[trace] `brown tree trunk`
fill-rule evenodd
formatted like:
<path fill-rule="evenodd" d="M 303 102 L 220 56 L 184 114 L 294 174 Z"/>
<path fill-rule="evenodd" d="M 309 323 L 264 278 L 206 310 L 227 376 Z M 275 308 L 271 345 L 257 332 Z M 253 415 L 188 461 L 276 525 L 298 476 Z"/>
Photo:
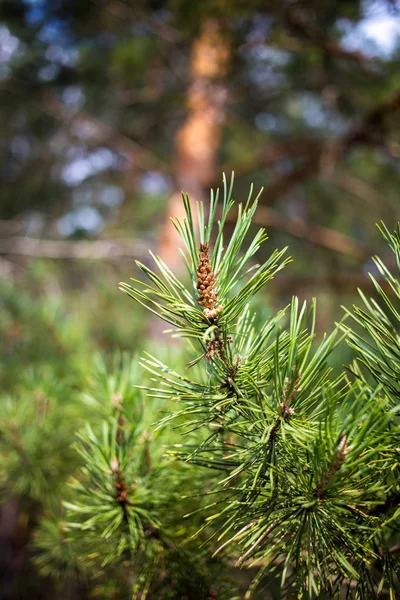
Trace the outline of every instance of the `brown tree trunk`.
<path fill-rule="evenodd" d="M 170 217 L 183 217 L 182 191 L 187 192 L 193 201 L 205 199 L 205 190 L 215 181 L 217 161 L 225 112 L 227 92 L 224 80 L 228 67 L 230 56 L 229 44 L 218 20 L 213 18 L 208 18 L 203 22 L 199 34 L 192 47 L 190 63 L 189 84 L 187 95 L 187 116 L 176 136 L 175 182 L 176 192 L 171 196 L 166 209 L 166 217 L 162 226 L 160 235 L 159 254 L 174 271 L 183 268 L 177 252 L 177 248 L 182 245 L 178 236 L 170 221 Z"/>

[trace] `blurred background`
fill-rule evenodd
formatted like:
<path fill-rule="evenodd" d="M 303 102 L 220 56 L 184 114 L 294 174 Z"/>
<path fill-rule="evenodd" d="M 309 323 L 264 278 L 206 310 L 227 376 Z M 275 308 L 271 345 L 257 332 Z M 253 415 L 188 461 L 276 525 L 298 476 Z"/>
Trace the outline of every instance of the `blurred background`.
<path fill-rule="evenodd" d="M 182 214 L 180 191 L 188 192 L 193 200 L 207 200 L 210 188 L 220 185 L 222 172 L 235 172 L 235 201 L 246 200 L 250 184 L 264 188 L 254 227 L 265 226 L 270 238 L 264 250 L 265 258 L 274 248 L 289 245 L 294 262 L 269 285 L 261 301 L 269 309 L 281 308 L 293 294 L 318 300 L 318 331 L 329 330 L 342 313 L 341 304 L 352 305 L 359 285 L 368 290 L 367 271 L 375 272 L 370 257 L 378 252 L 390 267 L 392 258 L 375 225 L 381 219 L 392 229 L 399 218 L 400 154 L 400 3 L 394 0 L 306 0 L 302 1 L 216 0 L 0 0 L 0 293 L 0 382 L 3 393 L 14 395 L 43 391 L 50 379 L 68 383 L 68 390 L 79 390 L 90 358 L 98 351 L 106 353 L 116 348 L 133 351 L 146 345 L 158 333 L 140 309 L 116 289 L 119 281 L 136 275 L 134 259 L 148 261 L 148 247 L 160 254 L 173 269 L 180 269 L 176 251 L 178 243 L 168 218 Z M 14 500 L 0 511 L 0 545 L 11 539 L 18 549 L 26 547 L 32 525 L 15 534 L 21 507 Z M 0 488 L 6 491 L 12 479 L 5 471 L 0 473 Z M 21 450 L 16 432 L 4 425 L 13 444 Z"/>
<path fill-rule="evenodd" d="M 268 290 L 268 302 L 280 305 L 293 294 L 319 298 L 320 327 L 328 329 L 340 312 L 340 304 L 352 297 L 371 266 L 370 255 L 387 251 L 374 224 L 382 219 L 391 227 L 399 216 L 400 104 L 400 4 L 393 1 L 352 1 L 296 2 L 155 0 L 146 2 L 122 0 L 3 0 L 0 4 L 1 199 L 0 246 L 2 279 L 17 286 L 20 294 L 38 298 L 58 297 L 66 305 L 69 318 L 76 317 L 96 344 L 106 348 L 114 344 L 133 349 L 148 325 L 116 287 L 119 280 L 135 274 L 133 259 L 147 260 L 147 248 L 158 251 L 171 266 L 177 268 L 176 240 L 167 219 L 181 213 L 180 190 L 188 192 L 195 199 L 208 199 L 209 189 L 220 184 L 222 171 L 236 174 L 235 200 L 245 200 L 250 183 L 264 188 L 256 224 L 266 228 L 271 238 L 265 252 L 287 244 L 295 261 Z M 14 340 L 19 335 L 17 322 L 6 334 Z"/>

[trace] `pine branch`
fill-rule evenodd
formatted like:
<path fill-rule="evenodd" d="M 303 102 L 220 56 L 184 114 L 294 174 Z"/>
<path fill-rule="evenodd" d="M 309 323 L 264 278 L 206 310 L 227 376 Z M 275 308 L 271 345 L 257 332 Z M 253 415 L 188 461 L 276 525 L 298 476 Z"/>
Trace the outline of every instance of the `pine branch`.
<path fill-rule="evenodd" d="M 254 256 L 268 237 L 262 229 L 246 242 L 249 230 L 256 217 L 258 196 L 253 201 L 251 188 L 247 201 L 238 207 L 235 225 L 227 240 L 225 228 L 233 207 L 233 183 L 224 179 L 218 220 L 219 191 L 212 193 L 209 212 L 199 203 L 195 220 L 188 195 L 183 195 L 185 218 L 173 222 L 183 241 L 182 258 L 189 277 L 180 280 L 161 258 L 152 255 L 155 271 L 139 261 L 137 267 L 147 282 L 135 278 L 132 284 L 120 284 L 123 291 L 173 327 L 172 334 L 185 338 L 193 358 L 186 366 L 170 365 L 148 354 L 140 360 L 146 376 L 135 392 L 147 391 L 148 402 L 161 402 L 169 408 L 155 432 L 176 432 L 178 439 L 167 455 L 200 475 L 201 466 L 207 480 L 199 493 L 205 500 L 186 515 L 199 518 L 197 536 L 210 531 L 209 545 L 217 556 L 235 556 L 237 565 L 261 566 L 245 597 L 249 598 L 266 574 L 280 573 L 282 590 L 292 589 L 299 598 L 316 598 L 324 592 L 337 600 L 345 588 L 362 597 L 378 598 L 384 589 L 394 597 L 399 589 L 392 531 L 398 523 L 399 510 L 392 510 L 398 499 L 398 449 L 399 349 L 397 328 L 400 312 L 392 297 L 400 300 L 400 282 L 377 257 L 375 261 L 385 285 L 371 278 L 381 303 L 362 297 L 365 308 L 347 312 L 366 333 L 352 330 L 343 319 L 330 334 L 316 340 L 316 302 L 308 306 L 294 297 L 289 306 L 263 321 L 251 309 L 256 295 L 286 263 L 283 251 L 274 251 L 262 265 L 254 264 Z M 154 588 L 160 552 L 182 553 L 165 526 L 160 490 L 166 486 L 172 463 L 150 460 L 147 427 L 136 417 L 130 419 L 122 398 L 127 388 L 126 383 L 107 387 L 107 406 L 112 418 L 104 424 L 101 437 L 88 428 L 78 448 L 85 464 L 80 477 L 73 482 L 74 501 L 67 503 L 70 530 L 105 540 L 110 547 L 102 549 L 104 565 L 130 554 L 135 564 L 144 560 L 133 595 L 134 599 Z M 359 361 L 376 380 L 375 385 L 365 378 L 357 362 L 348 373 L 333 374 L 330 362 L 333 351 L 346 339 L 358 351 Z M 381 227 L 400 269 L 400 229 L 393 234 Z M 177 478 L 174 485 L 180 488 L 183 481 Z"/>

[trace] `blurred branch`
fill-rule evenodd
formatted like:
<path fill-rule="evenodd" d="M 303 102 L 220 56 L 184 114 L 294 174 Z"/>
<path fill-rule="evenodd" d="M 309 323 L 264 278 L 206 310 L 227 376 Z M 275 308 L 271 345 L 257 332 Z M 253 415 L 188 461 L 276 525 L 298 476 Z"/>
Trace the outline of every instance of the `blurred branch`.
<path fill-rule="evenodd" d="M 296 35 L 300 36 L 302 41 L 307 41 L 329 56 L 340 58 L 353 63 L 359 68 L 371 73 L 376 72 L 376 66 L 379 64 L 377 60 L 369 57 L 359 51 L 349 50 L 345 48 L 338 42 L 331 38 L 327 38 L 322 31 L 321 31 L 297 12 L 289 9 L 284 17 L 284 21 L 289 30 Z M 287 50 L 298 50 L 302 49 L 302 44 L 296 40 L 288 39 L 287 46 Z"/>
<path fill-rule="evenodd" d="M 47 259 L 86 260 L 107 260 L 111 261 L 123 259 L 140 259 L 147 255 L 147 247 L 143 243 L 120 240 L 72 241 L 44 240 L 26 237 L 13 237 L 0 239 L 0 254 L 22 256 Z M 362 286 L 365 291 L 371 291 L 375 289 L 371 280 L 363 274 L 357 273 L 335 275 L 333 274 L 312 277 L 306 276 L 296 276 L 292 277 L 282 276 L 275 279 L 274 290 L 279 294 L 290 294 L 302 292 L 307 292 L 311 289 L 333 289 L 338 293 L 348 292 L 352 293 Z M 330 244 L 326 245 L 323 240 L 319 244 L 316 237 L 312 235 L 309 241 L 329 248 Z M 272 219 L 268 223 L 259 221 L 258 223 L 271 226 Z"/>
<path fill-rule="evenodd" d="M 185 84 L 185 79 L 176 67 L 173 54 L 171 51 L 171 44 L 175 44 L 182 41 L 185 37 L 183 33 L 166 22 L 164 18 L 157 15 L 157 11 L 151 11 L 145 2 L 135 2 L 134 6 L 126 4 L 118 0 L 90 0 L 96 5 L 116 17 L 122 22 L 135 24 L 138 23 L 145 26 L 158 40 L 158 50 L 164 57 L 169 69 L 176 79 L 183 81 Z M 164 42 L 168 42 L 169 46 L 165 46 Z"/>
<path fill-rule="evenodd" d="M 79 259 L 96 260 L 137 259 L 147 254 L 147 247 L 143 243 L 124 240 L 105 240 L 83 241 L 49 240 L 33 238 L 25 236 L 15 236 L 7 238 L 0 238 L 0 254 L 7 255 L 17 255 L 37 258 L 56 259 Z"/>
<path fill-rule="evenodd" d="M 400 157 L 400 143 L 392 140 L 384 140 L 383 143 L 384 148 L 391 157 L 398 160 Z"/>
<path fill-rule="evenodd" d="M 37 109 L 53 118 L 66 124 L 74 134 L 92 139 L 110 148 L 122 156 L 136 167 L 146 171 L 152 168 L 167 172 L 168 168 L 165 162 L 160 159 L 154 154 L 124 134 L 85 111 L 75 111 L 54 97 L 47 95 L 39 95 L 32 103 Z M 0 89 L 13 94 L 23 96 L 27 91 L 23 82 L 11 78 L 0 83 Z"/>
<path fill-rule="evenodd" d="M 112 260 L 122 258 L 140 258 L 147 254 L 147 248 L 144 243 L 125 240 L 106 240 L 84 241 L 58 240 L 48 240 L 16 235 L 0 239 L 0 254 L 7 255 L 17 255 L 55 259 L 89 259 Z M 364 260 L 369 254 L 348 236 L 324 227 L 308 225 L 304 220 L 297 218 L 289 218 L 280 214 L 276 210 L 265 207 L 259 207 L 254 218 L 254 222 L 262 226 L 282 231 L 300 239 L 304 239 L 312 244 L 354 257 L 358 260 Z"/>
<path fill-rule="evenodd" d="M 229 174 L 233 169 L 236 178 L 246 175 L 252 171 L 269 165 L 273 165 L 276 161 L 291 159 L 296 157 L 315 153 L 320 148 L 321 144 L 320 140 L 308 138 L 301 138 L 297 139 L 278 139 L 265 146 L 259 150 L 253 155 L 247 159 L 243 159 L 236 165 L 232 169 L 232 164 L 227 164 L 222 166 L 221 171 Z M 214 183 L 216 188 L 220 183 L 220 175 Z"/>
<path fill-rule="evenodd" d="M 385 196 L 381 194 L 367 183 L 350 174 L 340 170 L 336 170 L 334 176 L 335 177 L 323 177 L 323 179 L 339 187 L 348 193 L 365 201 L 372 206 L 382 206 L 389 204 Z"/>
<path fill-rule="evenodd" d="M 245 51 L 261 47 L 267 47 L 278 51 L 291 52 L 304 52 L 306 42 L 317 48 L 326 55 L 342 59 L 355 64 L 357 68 L 370 74 L 375 76 L 379 74 L 377 67 L 378 63 L 375 59 L 365 56 L 360 52 L 347 50 L 334 41 L 323 38 L 320 39 L 308 38 L 297 39 L 293 37 L 280 38 L 276 43 L 264 40 L 259 40 L 246 42 L 242 47 Z"/>
<path fill-rule="evenodd" d="M 24 227 L 24 223 L 16 218 L 11 219 L 0 219 L 0 235 L 4 235 L 8 236 L 17 234 L 23 232 Z"/>
<path fill-rule="evenodd" d="M 122 20 L 136 22 L 144 21 L 151 32 L 165 41 L 173 43 L 181 40 L 184 36 L 180 31 L 159 18 L 155 18 L 155 10 L 149 19 L 148 11 L 144 10 L 150 8 L 146 6 L 146 2 L 143 2 L 141 7 L 139 2 L 135 2 L 134 6 L 126 4 L 119 0 L 90 0 L 94 4 L 105 10 L 114 16 Z"/>
<path fill-rule="evenodd" d="M 263 227 L 275 229 L 311 243 L 311 244 L 353 257 L 359 261 L 365 260 L 370 254 L 353 239 L 346 235 L 331 229 L 319 226 L 310 225 L 301 218 L 295 218 L 280 214 L 278 211 L 268 207 L 259 206 L 254 216 L 253 222 Z"/>
<path fill-rule="evenodd" d="M 138 168 L 146 171 L 152 168 L 156 168 L 162 171 L 168 170 L 167 165 L 154 154 L 133 140 L 129 137 L 84 111 L 75 112 L 70 109 L 64 104 L 53 98 L 48 98 L 44 97 L 38 102 L 37 106 L 43 111 L 51 116 L 64 122 L 75 132 L 83 133 L 88 137 L 94 139 L 98 142 L 106 145 L 134 164 Z"/>
<path fill-rule="evenodd" d="M 397 91 L 368 112 L 360 121 L 345 134 L 336 138 L 318 142 L 314 145 L 304 146 L 304 153 L 298 153 L 299 157 L 303 154 L 302 164 L 291 171 L 280 176 L 269 186 L 265 190 L 263 196 L 264 202 L 271 204 L 284 195 L 296 185 L 305 181 L 311 177 L 316 176 L 322 171 L 325 175 L 332 173 L 338 158 L 344 155 L 349 149 L 358 144 L 385 145 L 382 128 L 385 117 L 396 111 L 400 108 L 400 91 Z M 278 144 L 278 152 L 274 154 L 273 148 L 269 148 L 264 156 L 262 152 L 257 153 L 255 157 L 247 163 L 248 172 L 260 167 L 261 163 L 268 164 L 281 157 Z M 237 170 L 241 176 L 245 174 L 245 169 L 239 167 Z M 293 158 L 288 145 L 289 151 L 284 158 L 288 159 Z M 296 141 L 292 141 L 293 148 Z M 298 145 L 296 149 L 300 149 Z"/>
<path fill-rule="evenodd" d="M 32 258 L 78 260 L 106 260 L 111 261 L 125 259 L 143 259 L 147 254 L 147 247 L 144 243 L 121 240 L 67 241 L 38 239 L 21 236 L 0 239 L 0 254 L 7 256 L 23 256 Z M 271 209 L 264 209 L 260 207 L 255 222 L 275 228 L 281 228 L 285 231 L 298 237 L 303 237 L 314 244 L 348 254 L 360 259 L 369 253 L 364 252 L 345 236 L 324 228 L 306 226 L 301 221 L 296 223 L 294 218 L 288 221 L 281 216 L 277 219 L 276 212 Z M 309 289 L 334 289 L 336 293 L 355 292 L 357 288 L 362 286 L 364 290 L 372 292 L 374 288 L 371 280 L 363 274 L 358 273 L 336 275 L 332 274 L 315 277 L 304 276 L 284 277 L 277 278 L 274 287 L 278 294 L 290 294 L 302 292 L 309 293 Z"/>
<path fill-rule="evenodd" d="M 365 274 L 355 273 L 350 273 L 346 274 L 328 274 L 311 277 L 307 276 L 299 276 L 289 277 L 281 276 L 274 279 L 274 288 L 277 294 L 290 295 L 290 296 L 304 294 L 310 296 L 310 290 L 316 290 L 320 293 L 326 291 L 333 292 L 337 294 L 349 293 L 351 294 L 356 293 L 358 288 L 362 288 L 365 293 L 373 293 L 375 289 L 373 282 Z M 386 284 L 382 281 L 382 287 L 385 288 Z"/>
<path fill-rule="evenodd" d="M 265 226 L 282 231 L 298 238 L 304 239 L 312 244 L 332 250 L 339 253 L 351 256 L 362 262 L 370 254 L 350 237 L 337 231 L 325 227 L 309 225 L 307 222 L 300 218 L 290 218 L 271 208 L 260 206 L 254 217 L 254 222 L 260 225 Z"/>

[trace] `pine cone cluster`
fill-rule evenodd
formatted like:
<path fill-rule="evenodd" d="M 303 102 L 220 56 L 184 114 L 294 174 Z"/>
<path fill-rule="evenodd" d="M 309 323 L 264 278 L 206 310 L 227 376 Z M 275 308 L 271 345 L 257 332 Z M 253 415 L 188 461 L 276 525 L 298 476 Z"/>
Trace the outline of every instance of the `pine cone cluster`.
<path fill-rule="evenodd" d="M 200 244 L 199 253 L 199 263 L 197 271 L 197 289 L 199 296 L 197 303 L 204 307 L 203 314 L 210 319 L 215 319 L 222 310 L 222 306 L 217 307 L 218 301 L 216 286 L 216 278 L 211 265 L 209 257 L 209 243 Z"/>
<path fill-rule="evenodd" d="M 208 341 L 207 344 L 206 358 L 208 361 L 212 359 L 213 358 L 215 354 L 220 354 L 221 358 L 225 358 L 224 349 L 224 342 L 222 339 L 216 338 L 215 339 Z"/>
<path fill-rule="evenodd" d="M 115 458 L 112 462 L 112 470 L 115 476 L 116 480 L 115 486 L 117 495 L 116 496 L 116 500 L 119 504 L 124 505 L 128 504 L 129 500 L 128 496 L 128 492 L 129 488 L 124 479 L 119 466 L 118 460 Z"/>

